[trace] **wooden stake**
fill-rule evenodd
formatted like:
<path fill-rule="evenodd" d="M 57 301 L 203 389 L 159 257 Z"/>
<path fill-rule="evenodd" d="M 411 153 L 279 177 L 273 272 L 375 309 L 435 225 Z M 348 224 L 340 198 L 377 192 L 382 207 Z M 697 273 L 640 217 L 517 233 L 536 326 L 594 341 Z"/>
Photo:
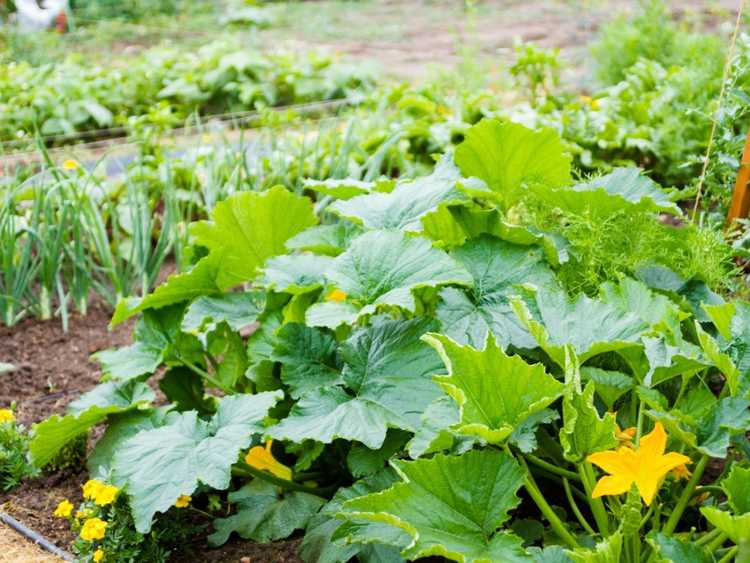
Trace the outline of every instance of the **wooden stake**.
<path fill-rule="evenodd" d="M 731 226 L 735 219 L 747 217 L 750 210 L 750 190 L 748 190 L 748 183 L 750 180 L 750 131 L 748 131 L 741 161 L 734 189 L 731 203 L 727 217 L 727 226 Z"/>

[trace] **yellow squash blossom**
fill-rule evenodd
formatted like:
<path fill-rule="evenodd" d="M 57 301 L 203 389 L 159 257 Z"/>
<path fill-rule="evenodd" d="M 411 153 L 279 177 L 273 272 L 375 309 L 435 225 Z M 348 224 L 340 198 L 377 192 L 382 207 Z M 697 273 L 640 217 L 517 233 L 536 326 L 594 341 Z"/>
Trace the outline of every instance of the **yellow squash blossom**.
<path fill-rule="evenodd" d="M 178 508 L 183 508 L 187 507 L 190 503 L 192 499 L 191 500 L 191 496 L 185 495 L 180 495 L 176 501 L 175 502 L 174 506 Z"/>
<path fill-rule="evenodd" d="M 92 558 L 95 563 L 99 563 L 100 562 L 104 559 L 104 552 L 103 550 L 99 548 L 93 553 L 93 557 Z"/>
<path fill-rule="evenodd" d="M 326 299 L 329 301 L 342 302 L 346 300 L 347 294 L 343 291 L 339 289 L 336 289 L 329 293 Z"/>
<path fill-rule="evenodd" d="M 59 517 L 67 518 L 71 515 L 74 507 L 72 503 L 65 499 L 59 503 L 57 507 L 54 512 L 54 516 Z"/>
<path fill-rule="evenodd" d="M 86 520 L 80 531 L 80 537 L 86 541 L 94 541 L 102 539 L 105 535 L 107 523 L 97 517 Z"/>
<path fill-rule="evenodd" d="M 691 477 L 691 473 L 684 464 L 674 468 L 672 471 L 672 476 L 678 480 L 682 479 L 686 480 Z"/>
<path fill-rule="evenodd" d="M 12 422 L 15 420 L 15 416 L 12 410 L 8 409 L 0 409 L 0 423 L 3 423 Z"/>
<path fill-rule="evenodd" d="M 632 447 L 632 441 L 635 436 L 636 432 L 636 427 L 630 427 L 623 430 L 616 424 L 615 436 L 621 446 L 625 446 Z"/>
<path fill-rule="evenodd" d="M 619 495 L 629 491 L 634 482 L 642 498 L 646 505 L 650 505 L 665 475 L 676 468 L 691 462 L 690 458 L 675 452 L 665 453 L 667 438 L 663 426 L 657 422 L 652 432 L 641 438 L 638 448 L 621 447 L 615 451 L 605 451 L 592 454 L 586 459 L 610 474 L 598 480 L 591 497 L 596 498 L 606 495 Z"/>
<path fill-rule="evenodd" d="M 263 446 L 256 446 L 250 449 L 244 460 L 248 465 L 257 469 L 268 471 L 280 478 L 291 481 L 292 479 L 292 470 L 288 467 L 275 460 L 271 451 L 273 441 L 271 440 L 266 443 L 265 449 Z"/>
<path fill-rule="evenodd" d="M 79 166 L 77 161 L 72 159 L 66 159 L 62 164 L 63 169 L 73 171 L 71 170 L 76 170 Z"/>

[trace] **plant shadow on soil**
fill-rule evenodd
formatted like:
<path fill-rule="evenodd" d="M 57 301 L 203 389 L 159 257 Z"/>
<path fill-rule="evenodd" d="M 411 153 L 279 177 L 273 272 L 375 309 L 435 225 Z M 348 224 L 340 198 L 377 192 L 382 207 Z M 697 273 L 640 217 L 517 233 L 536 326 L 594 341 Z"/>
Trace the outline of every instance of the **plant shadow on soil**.
<path fill-rule="evenodd" d="M 125 323 L 111 330 L 107 329 L 111 314 L 106 308 L 94 305 L 85 317 L 76 315 L 71 318 L 68 333 L 64 332 L 58 320 L 44 322 L 28 319 L 11 328 L 0 327 L 0 361 L 11 363 L 16 369 L 0 376 L 0 407 L 7 407 L 15 400 L 18 420 L 28 427 L 53 414 L 62 414 L 67 404 L 96 385 L 101 377 L 99 366 L 89 360 L 91 354 L 103 349 L 129 344 L 132 323 Z M 84 467 L 43 474 L 40 478 L 27 481 L 9 493 L 0 494 L 0 508 L 65 550 L 74 538 L 66 521 L 52 516 L 57 503 L 66 498 L 75 504 L 81 501 L 81 485 L 88 477 Z M 300 561 L 297 555 L 299 538 L 265 545 L 234 539 L 220 549 L 209 549 L 203 537 L 198 537 L 188 552 L 174 555 L 170 561 L 182 563 L 205 561 L 276 563 L 296 563 Z"/>

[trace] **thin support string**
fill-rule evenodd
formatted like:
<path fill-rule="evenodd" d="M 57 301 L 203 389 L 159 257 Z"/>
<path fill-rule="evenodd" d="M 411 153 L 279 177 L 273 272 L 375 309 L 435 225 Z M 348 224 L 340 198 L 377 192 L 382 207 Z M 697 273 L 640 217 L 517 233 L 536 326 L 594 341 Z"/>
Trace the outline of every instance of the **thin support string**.
<path fill-rule="evenodd" d="M 724 68 L 721 87 L 718 99 L 718 104 L 712 120 L 712 124 L 704 161 L 702 168 L 691 218 L 691 222 L 694 223 L 699 205 L 701 200 L 706 174 L 710 159 L 718 121 L 717 115 L 722 106 L 726 88 L 727 81 L 734 57 L 736 46 L 736 42 L 741 24 L 743 12 L 746 4 L 746 0 L 740 0 L 734 30 L 732 36 L 729 50 Z"/>

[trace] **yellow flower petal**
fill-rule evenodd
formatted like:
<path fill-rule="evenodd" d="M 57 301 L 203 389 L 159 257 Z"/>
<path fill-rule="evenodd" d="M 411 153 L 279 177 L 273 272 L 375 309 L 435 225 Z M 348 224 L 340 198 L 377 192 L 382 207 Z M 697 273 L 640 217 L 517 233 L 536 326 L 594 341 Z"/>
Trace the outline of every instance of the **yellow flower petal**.
<path fill-rule="evenodd" d="M 274 459 L 271 451 L 272 441 L 268 441 L 265 447 L 261 446 L 256 446 L 250 449 L 244 460 L 248 465 L 257 469 L 268 471 L 281 479 L 292 481 L 292 470 L 288 467 Z"/>
<path fill-rule="evenodd" d="M 657 423 L 652 431 L 640 439 L 639 446 L 639 452 L 641 452 L 647 456 L 659 456 L 663 455 L 666 448 L 667 436 L 661 423 Z"/>
<path fill-rule="evenodd" d="M 12 410 L 10 409 L 0 409 L 0 423 L 3 423 L 12 422 L 15 420 L 15 416 Z"/>
<path fill-rule="evenodd" d="M 187 507 L 190 503 L 192 499 L 191 496 L 185 495 L 180 495 L 176 501 L 175 502 L 174 506 L 178 508 L 183 508 Z"/>
<path fill-rule="evenodd" d="M 675 469 L 691 462 L 690 458 L 676 452 L 664 453 L 667 441 L 667 436 L 662 425 L 657 423 L 653 431 L 641 439 L 638 448 L 621 447 L 615 451 L 598 452 L 590 455 L 587 460 L 610 474 L 601 478 L 592 492 L 593 497 L 622 494 L 628 491 L 634 482 L 645 504 L 650 505 L 667 473 Z"/>
<path fill-rule="evenodd" d="M 74 507 L 72 503 L 65 499 L 59 503 L 53 514 L 57 517 L 61 517 L 65 518 L 69 517 L 72 513 Z"/>
<path fill-rule="evenodd" d="M 72 159 L 67 159 L 62 163 L 62 167 L 63 169 L 73 171 L 71 170 L 76 170 L 79 166 L 77 161 Z"/>
<path fill-rule="evenodd" d="M 106 532 L 107 523 L 99 518 L 93 518 L 86 520 L 80 531 L 80 537 L 86 541 L 94 541 L 102 539 Z"/>
<path fill-rule="evenodd" d="M 104 551 L 100 548 L 93 553 L 93 557 L 92 558 L 95 563 L 97 563 L 101 562 L 104 558 Z"/>
<path fill-rule="evenodd" d="M 93 501 L 99 506 L 106 506 L 112 503 L 116 499 L 119 489 L 112 485 L 102 484 L 93 492 Z"/>
<path fill-rule="evenodd" d="M 326 299 L 329 301 L 342 302 L 346 300 L 347 294 L 343 291 L 339 289 L 336 289 L 329 293 Z"/>
<path fill-rule="evenodd" d="M 603 476 L 597 483 L 592 492 L 592 498 L 596 498 L 607 495 L 617 495 L 625 493 L 629 490 L 632 482 L 628 478 L 616 476 Z"/>
<path fill-rule="evenodd" d="M 672 474 L 675 479 L 679 480 L 683 479 L 686 480 L 690 478 L 691 472 L 687 468 L 685 464 L 683 464 L 676 467 L 672 470 Z"/>
<path fill-rule="evenodd" d="M 98 480 L 89 480 L 83 485 L 82 489 L 84 498 L 91 500 L 95 499 L 100 490 L 106 485 Z"/>

